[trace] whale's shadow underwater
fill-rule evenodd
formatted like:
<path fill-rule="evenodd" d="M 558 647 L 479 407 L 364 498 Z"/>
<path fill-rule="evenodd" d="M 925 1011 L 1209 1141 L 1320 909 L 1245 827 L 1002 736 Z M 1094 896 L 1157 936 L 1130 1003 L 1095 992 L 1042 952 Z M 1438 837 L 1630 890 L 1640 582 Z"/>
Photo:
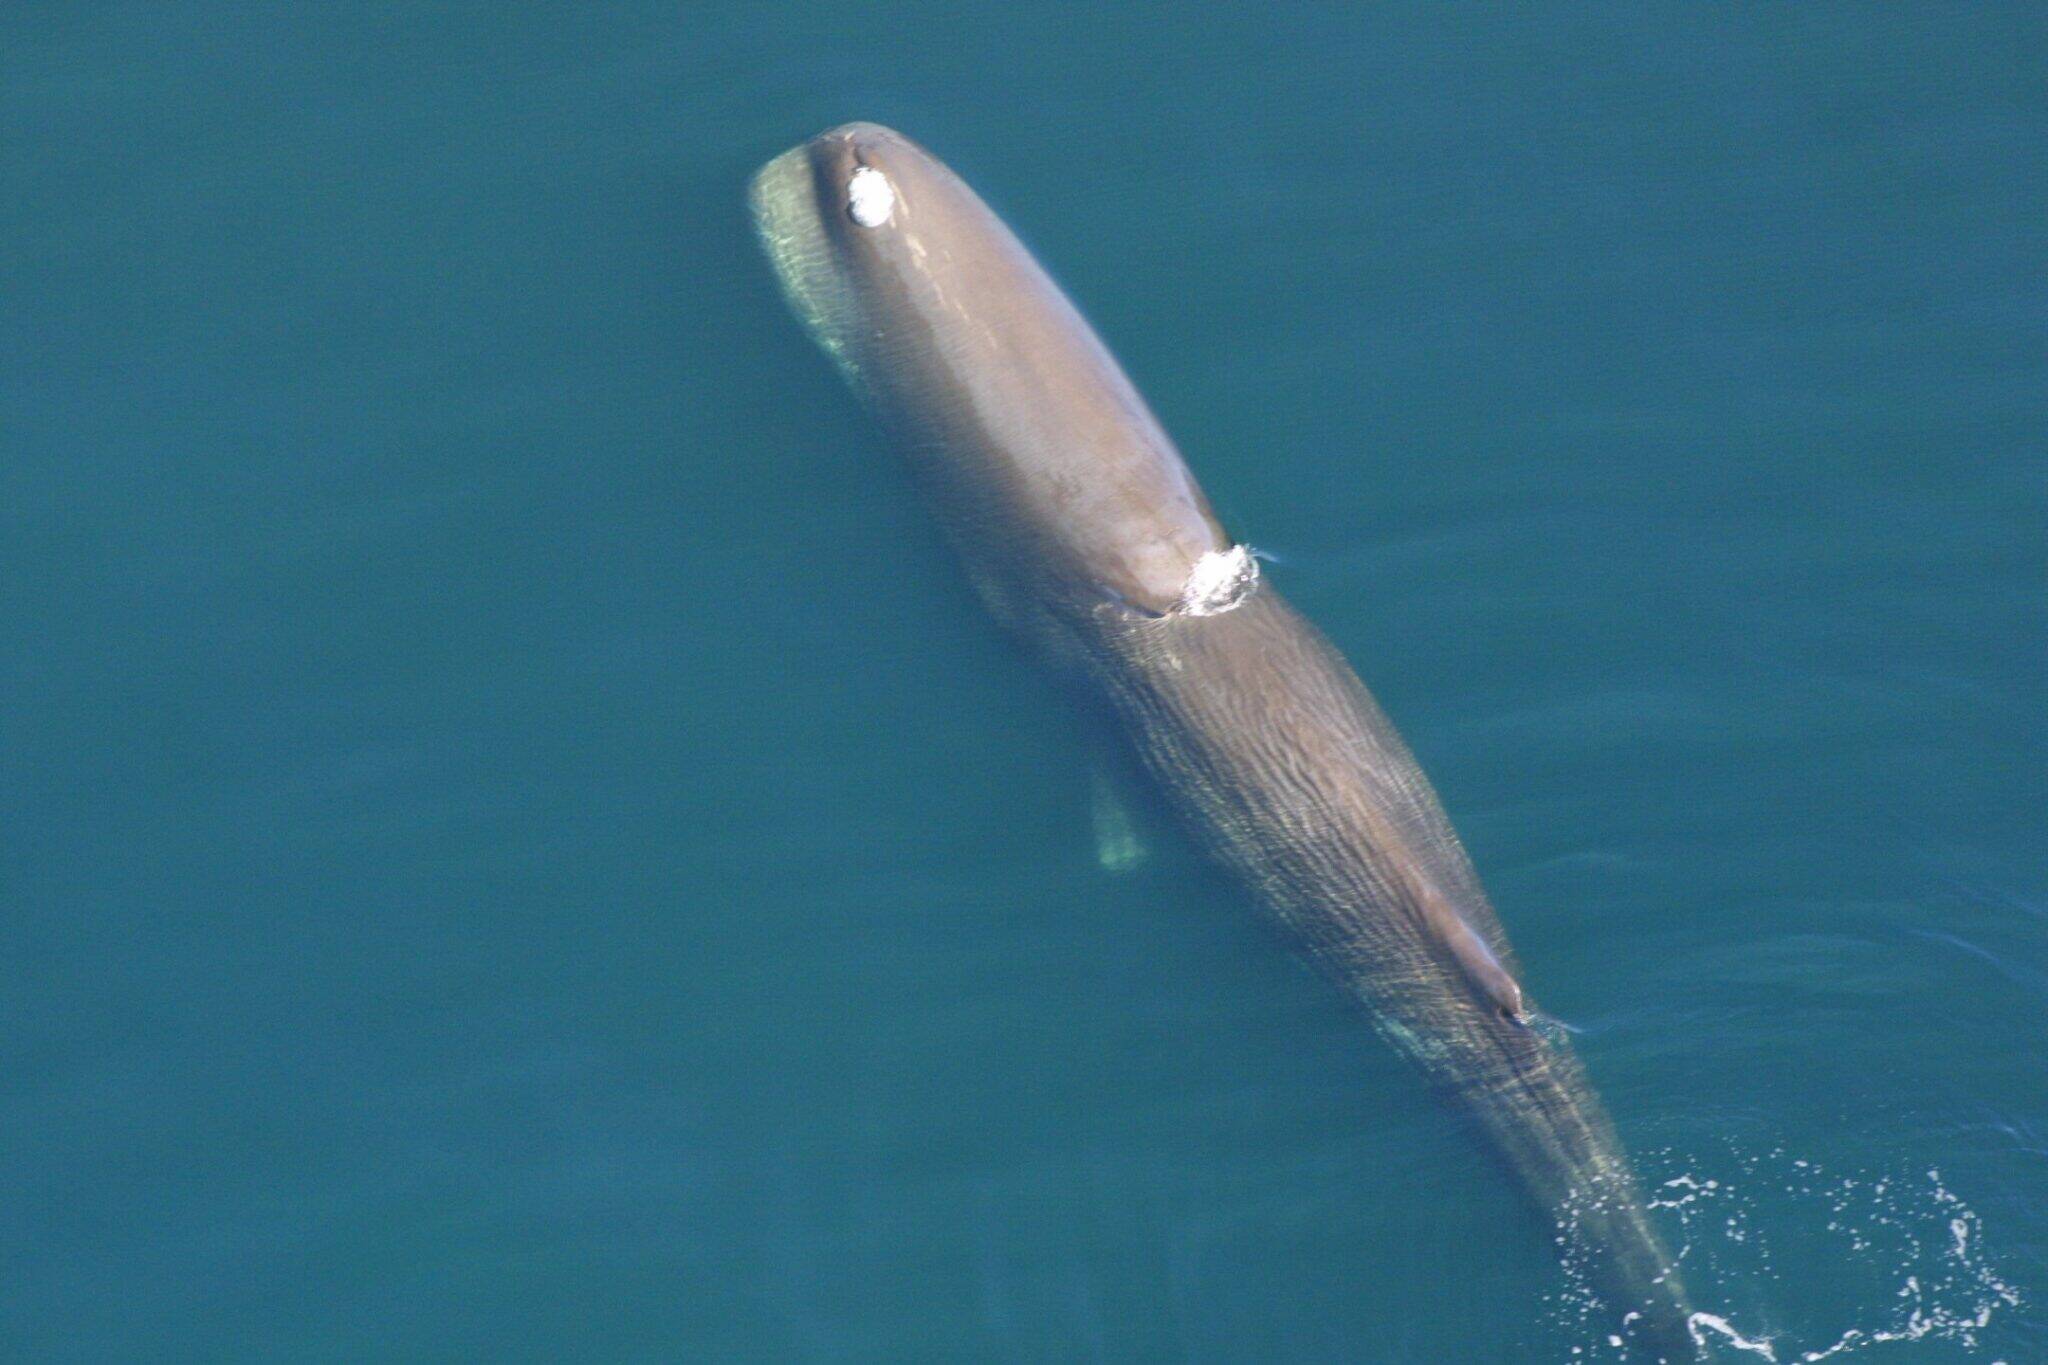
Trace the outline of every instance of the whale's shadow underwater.
<path fill-rule="evenodd" d="M 1261 900 L 1290 938 L 1491 1142 L 1586 1272 L 1632 1360 L 1693 1360 L 1700 1353 L 1685 1292 L 1605 1113 L 1563 1031 L 1542 1025 L 1504 931 L 1434 793 L 1403 742 L 1342 656 L 1277 593 L 1251 552 L 1226 534 L 1175 447 L 1090 326 L 999 219 L 941 162 L 901 135 L 873 124 L 847 124 L 780 155 L 757 174 L 749 196 L 763 243 L 795 313 L 902 447 L 987 607 L 1053 668 L 1104 699 L 1169 803 Z"/>

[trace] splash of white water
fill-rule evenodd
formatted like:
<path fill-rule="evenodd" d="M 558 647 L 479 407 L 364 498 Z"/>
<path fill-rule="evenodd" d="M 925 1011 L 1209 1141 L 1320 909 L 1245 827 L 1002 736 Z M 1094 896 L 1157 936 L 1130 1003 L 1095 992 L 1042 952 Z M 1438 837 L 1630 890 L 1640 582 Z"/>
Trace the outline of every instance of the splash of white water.
<path fill-rule="evenodd" d="M 1694 1338 L 1724 1355 L 1741 1354 L 1782 1365 L 1812 1365 L 1887 1343 L 1935 1339 L 1974 1349 L 1998 1312 L 2021 1304 L 2021 1293 L 2000 1276 L 1983 1248 L 1981 1218 L 1945 1185 L 1938 1170 L 1835 1175 L 1818 1163 L 1773 1150 L 1760 1156 L 1737 1154 L 1710 1163 L 1668 1151 L 1642 1154 L 1650 1210 L 1676 1234 L 1677 1258 L 1695 1301 L 1718 1311 L 1696 1311 L 1690 1323 Z M 1611 1332 L 1581 1263 L 1567 1244 L 1565 1259 L 1571 1286 L 1553 1302 L 1553 1318 L 1582 1343 L 1571 1350 L 1574 1361 L 1627 1359 L 1621 1340 Z M 1763 1299 L 1779 1317 L 1767 1329 L 1739 1327 L 1736 1321 L 1762 1312 L 1726 1307 L 1716 1300 L 1732 1291 Z M 1799 1287 L 1815 1281 L 1855 1297 L 1831 1310 Z"/>

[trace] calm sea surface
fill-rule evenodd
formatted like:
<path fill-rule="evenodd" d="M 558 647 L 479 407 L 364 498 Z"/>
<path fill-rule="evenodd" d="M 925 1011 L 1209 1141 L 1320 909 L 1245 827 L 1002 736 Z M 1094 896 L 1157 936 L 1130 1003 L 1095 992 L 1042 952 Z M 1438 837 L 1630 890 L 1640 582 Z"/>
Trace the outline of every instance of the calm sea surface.
<path fill-rule="evenodd" d="M 785 313 L 743 215 L 745 177 L 783 146 L 855 116 L 904 128 L 976 182 L 1073 290 L 1178 437 L 1228 523 L 1358 665 L 1432 773 L 1516 940 L 1535 994 L 1572 1028 L 1707 1308 L 1779 1360 L 2048 1361 L 2048 20 L 2038 6 L 1832 8 L 1159 7 L 13 3 L 0 14 L 0 1357 L 25 1360 L 706 1359 L 1596 1361 L 1614 1354 L 1505 1176 L 1155 810 L 1135 811 L 1150 857 L 1118 876 L 1099 862 L 1085 732 L 974 602 L 892 454 Z"/>

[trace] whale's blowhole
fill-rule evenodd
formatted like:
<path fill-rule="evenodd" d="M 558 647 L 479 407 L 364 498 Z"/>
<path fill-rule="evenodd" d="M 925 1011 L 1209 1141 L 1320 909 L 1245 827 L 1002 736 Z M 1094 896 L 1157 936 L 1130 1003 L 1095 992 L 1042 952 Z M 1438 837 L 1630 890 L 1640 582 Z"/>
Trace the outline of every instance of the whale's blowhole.
<path fill-rule="evenodd" d="M 896 202 L 896 194 L 886 175 L 874 167 L 860 166 L 853 171 L 847 183 L 848 214 L 857 225 L 869 228 L 879 227 L 892 218 Z"/>

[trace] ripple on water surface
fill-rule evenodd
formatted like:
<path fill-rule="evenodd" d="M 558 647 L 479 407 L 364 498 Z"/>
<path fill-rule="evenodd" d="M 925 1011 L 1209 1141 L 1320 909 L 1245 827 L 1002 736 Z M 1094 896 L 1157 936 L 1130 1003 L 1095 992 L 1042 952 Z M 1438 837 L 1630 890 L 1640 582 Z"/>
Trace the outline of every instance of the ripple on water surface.
<path fill-rule="evenodd" d="M 1973 1353 L 1998 1314 L 2024 1302 L 2021 1290 L 2001 1276 L 1978 1214 L 1944 1183 L 1939 1168 L 1843 1170 L 1772 1148 L 1760 1155 L 1733 1151 L 1707 1160 L 1667 1148 L 1640 1153 L 1639 1165 L 1652 1209 L 1667 1228 L 1695 1303 L 1694 1334 L 1720 1358 L 1751 1357 L 1791 1365 L 1834 1359 L 1888 1343 L 1940 1341 Z M 1619 1338 L 1609 1334 L 1593 1290 L 1567 1259 L 1570 1286 L 1552 1299 L 1552 1318 L 1578 1343 L 1569 1349 L 1572 1360 L 1625 1360 Z"/>

